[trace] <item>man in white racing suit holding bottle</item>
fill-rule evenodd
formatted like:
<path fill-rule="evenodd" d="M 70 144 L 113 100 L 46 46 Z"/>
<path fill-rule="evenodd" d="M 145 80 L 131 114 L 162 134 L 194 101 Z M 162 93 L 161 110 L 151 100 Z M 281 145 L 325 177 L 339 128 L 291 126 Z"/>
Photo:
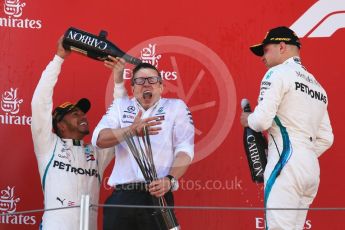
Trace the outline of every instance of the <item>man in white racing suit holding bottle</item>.
<path fill-rule="evenodd" d="M 301 63 L 299 55 L 301 44 L 299 39 L 293 31 L 286 27 L 277 27 L 269 31 L 263 42 L 250 48 L 254 54 L 261 57 L 268 69 L 261 83 L 258 104 L 253 113 L 241 113 L 241 124 L 249 127 L 256 131 L 269 131 L 268 160 L 264 175 L 265 184 L 264 197 L 265 208 L 300 209 L 308 208 L 317 194 L 320 172 L 318 158 L 333 144 L 333 135 L 327 110 L 328 98 L 324 89 L 314 77 Z M 303 229 L 306 220 L 307 210 L 266 210 L 266 228 L 271 230 L 276 229 L 290 230 L 295 229 Z"/>
<path fill-rule="evenodd" d="M 40 80 L 36 88 L 31 102 L 32 110 L 32 122 L 31 127 L 32 135 L 44 196 L 44 209 L 62 208 L 66 208 L 44 212 L 40 229 L 53 230 L 74 230 L 79 229 L 80 215 L 80 208 L 68 208 L 80 204 L 81 195 L 86 194 L 90 194 L 90 203 L 95 204 L 99 203 L 99 194 L 103 172 L 114 155 L 114 148 L 103 149 L 99 149 L 83 142 L 83 138 L 89 133 L 89 126 L 86 114 L 90 108 L 90 103 L 88 99 L 84 98 L 80 99 L 76 104 L 66 102 L 56 107 L 52 113 L 53 99 L 52 101 L 53 90 L 58 79 L 62 64 L 70 52 L 62 47 L 62 36 L 58 42 L 57 53 L 43 72 Z M 122 75 L 124 60 L 119 58 L 109 57 L 110 61 L 104 61 L 105 66 L 113 70 L 115 84 L 114 97 L 121 97 L 127 95 L 123 82 Z M 89 229 L 93 230 L 97 229 L 97 208 L 93 207 L 90 210 Z"/>

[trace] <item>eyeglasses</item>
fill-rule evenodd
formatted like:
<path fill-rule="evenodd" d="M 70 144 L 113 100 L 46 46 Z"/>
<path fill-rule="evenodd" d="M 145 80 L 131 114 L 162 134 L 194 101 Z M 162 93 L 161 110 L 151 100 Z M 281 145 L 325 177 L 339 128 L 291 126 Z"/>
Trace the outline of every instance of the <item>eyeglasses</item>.
<path fill-rule="evenodd" d="M 160 81 L 161 78 L 158 76 L 151 76 L 149 77 L 142 77 L 134 78 L 133 81 L 136 85 L 144 85 L 146 80 L 147 80 L 149 84 L 154 84 Z"/>

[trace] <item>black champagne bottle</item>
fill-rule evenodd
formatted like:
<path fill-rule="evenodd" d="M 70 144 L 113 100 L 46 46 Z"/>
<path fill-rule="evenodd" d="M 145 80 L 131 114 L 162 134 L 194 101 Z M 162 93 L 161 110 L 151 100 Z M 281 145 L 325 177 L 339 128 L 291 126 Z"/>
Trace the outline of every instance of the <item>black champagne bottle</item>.
<path fill-rule="evenodd" d="M 119 48 L 114 44 L 106 39 L 107 35 L 107 32 L 102 30 L 98 36 L 75 28 L 71 27 L 64 33 L 63 44 L 64 48 L 70 50 L 78 52 L 96 60 L 103 61 L 108 59 L 108 55 L 116 57 L 122 57 L 125 61 L 134 65 L 138 65 L 142 61 L 139 59 L 131 56 L 127 54 Z"/>
<path fill-rule="evenodd" d="M 251 174 L 252 180 L 257 183 L 261 183 L 264 182 L 264 172 L 267 162 L 267 158 L 266 154 L 267 150 L 267 140 L 261 132 L 257 132 L 253 130 L 249 127 L 244 127 L 243 142 L 248 162 Z M 241 106 L 244 112 L 251 112 L 249 101 L 246 99 L 242 99 Z"/>

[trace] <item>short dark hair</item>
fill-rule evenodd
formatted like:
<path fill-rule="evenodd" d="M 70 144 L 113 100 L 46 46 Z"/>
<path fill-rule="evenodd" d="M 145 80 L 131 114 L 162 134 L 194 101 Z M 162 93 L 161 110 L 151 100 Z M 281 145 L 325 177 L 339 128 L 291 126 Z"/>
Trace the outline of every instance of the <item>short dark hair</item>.
<path fill-rule="evenodd" d="M 132 71 L 131 85 L 133 86 L 134 84 L 134 76 L 140 69 L 144 69 L 146 68 L 155 70 L 160 78 L 160 83 L 162 79 L 161 76 L 161 75 L 158 69 L 154 66 L 149 63 L 141 62 L 140 64 L 136 65 L 134 69 Z"/>

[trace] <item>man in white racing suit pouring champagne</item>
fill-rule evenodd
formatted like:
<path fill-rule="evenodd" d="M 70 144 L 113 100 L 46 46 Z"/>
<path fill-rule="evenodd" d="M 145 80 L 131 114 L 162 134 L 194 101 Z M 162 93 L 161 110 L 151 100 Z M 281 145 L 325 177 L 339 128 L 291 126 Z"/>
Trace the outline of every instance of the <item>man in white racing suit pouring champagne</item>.
<path fill-rule="evenodd" d="M 261 57 L 265 65 L 269 68 L 261 82 L 260 94 L 257 105 L 253 113 L 243 112 L 241 116 L 241 124 L 249 127 L 256 131 L 263 131 L 268 130 L 269 134 L 268 155 L 268 162 L 264 173 L 265 193 L 264 200 L 266 211 L 266 223 L 267 229 L 303 229 L 308 210 L 301 210 L 308 208 L 317 194 L 320 172 L 318 158 L 333 144 L 333 135 L 327 110 L 328 98 L 324 89 L 311 73 L 310 74 L 302 64 L 299 55 L 301 44 L 299 39 L 293 31 L 286 27 L 277 27 L 269 31 L 262 43 L 250 47 L 251 51 L 256 55 Z M 270 210 L 270 208 L 285 208 L 291 210 Z"/>
<path fill-rule="evenodd" d="M 45 211 L 42 218 L 40 229 L 55 230 L 74 230 L 79 229 L 80 215 L 80 209 L 72 206 L 80 205 L 81 195 L 85 194 L 90 194 L 90 203 L 95 204 L 99 203 L 99 194 L 103 172 L 114 155 L 114 148 L 103 149 L 99 149 L 83 142 L 83 138 L 89 133 L 89 127 L 86 115 L 91 105 L 88 99 L 84 98 L 80 99 L 77 103 L 66 102 L 56 107 L 52 114 L 53 98 L 53 90 L 57 82 L 61 67 L 64 61 L 71 52 L 62 48 L 62 36 L 58 42 L 58 46 L 56 54 L 43 72 L 40 80 L 36 88 L 31 102 L 32 110 L 32 122 L 31 127 L 33 142 L 39 170 L 44 197 L 44 208 L 49 209 L 60 208 L 56 210 Z M 127 92 L 124 88 L 122 74 L 118 72 L 123 69 L 124 64 L 124 60 L 119 58 L 109 57 L 110 61 L 104 61 L 106 67 L 113 69 L 115 85 L 114 94 L 114 98 L 126 96 Z M 93 207 L 90 209 L 89 224 L 89 229 L 93 230 L 97 229 L 97 208 Z"/>

